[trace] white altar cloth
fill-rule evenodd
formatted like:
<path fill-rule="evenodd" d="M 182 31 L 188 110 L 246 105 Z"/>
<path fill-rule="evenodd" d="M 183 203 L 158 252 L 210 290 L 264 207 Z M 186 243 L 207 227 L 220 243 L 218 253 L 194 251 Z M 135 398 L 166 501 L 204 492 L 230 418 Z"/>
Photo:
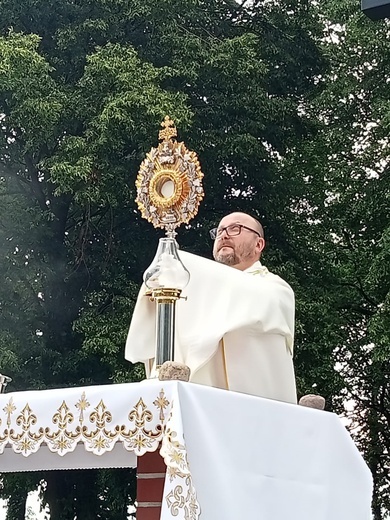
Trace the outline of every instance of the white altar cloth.
<path fill-rule="evenodd" d="M 372 486 L 371 473 L 336 415 L 293 405 L 189 383 L 149 380 L 139 383 L 29 392 L 19 392 L 0 395 L 0 472 L 25 471 L 42 469 L 135 466 L 137 456 L 159 449 L 167 465 L 167 475 L 164 489 L 161 520 L 198 520 L 235 520 L 239 518 L 277 520 L 369 520 Z"/>

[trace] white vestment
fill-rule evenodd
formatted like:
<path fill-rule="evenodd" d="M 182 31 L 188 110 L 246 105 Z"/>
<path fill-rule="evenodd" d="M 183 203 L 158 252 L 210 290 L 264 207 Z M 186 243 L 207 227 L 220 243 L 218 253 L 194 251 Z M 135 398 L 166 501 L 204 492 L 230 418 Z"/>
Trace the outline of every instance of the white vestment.
<path fill-rule="evenodd" d="M 292 403 L 296 403 L 295 379 L 292 359 L 294 328 L 294 294 L 290 286 L 278 276 L 271 273 L 258 262 L 244 272 L 201 257 L 180 251 L 180 257 L 191 275 L 190 282 L 181 295 L 188 300 L 179 299 L 176 306 L 175 360 L 188 365 L 191 370 L 191 382 L 198 383 Z M 155 326 L 156 304 L 145 295 L 146 287 L 142 286 L 135 307 L 126 343 L 125 357 L 128 361 L 145 363 L 147 376 L 150 376 L 155 355 L 156 333 Z"/>

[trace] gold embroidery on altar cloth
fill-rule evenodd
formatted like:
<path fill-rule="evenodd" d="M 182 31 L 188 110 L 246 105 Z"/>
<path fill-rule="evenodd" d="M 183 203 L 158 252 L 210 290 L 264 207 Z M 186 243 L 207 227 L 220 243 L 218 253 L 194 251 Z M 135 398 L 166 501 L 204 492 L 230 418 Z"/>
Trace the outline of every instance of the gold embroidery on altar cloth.
<path fill-rule="evenodd" d="M 169 402 L 166 398 L 163 389 L 160 390 L 159 396 L 153 403 L 156 407 L 160 409 L 159 421 L 163 422 L 165 418 L 164 415 L 164 409 L 167 408 L 170 403 Z"/>
<path fill-rule="evenodd" d="M 115 427 L 113 431 L 106 427 L 112 420 L 112 415 L 102 399 L 98 404 L 90 414 L 89 419 L 91 422 L 96 424 L 96 429 L 89 432 L 85 425 L 82 429 L 82 433 L 84 438 L 90 441 L 86 446 L 89 451 L 97 452 L 99 453 L 104 451 L 112 445 L 119 433 L 119 428 Z"/>
<path fill-rule="evenodd" d="M 80 435 L 80 429 L 78 426 L 74 432 L 67 430 L 67 426 L 71 424 L 74 420 L 74 416 L 64 400 L 52 418 L 52 423 L 58 426 L 58 430 L 51 433 L 48 427 L 45 430 L 46 438 L 49 449 L 56 452 L 63 453 L 72 449 L 72 447 Z"/>
<path fill-rule="evenodd" d="M 185 520 L 197 520 L 200 514 L 200 508 L 196 498 L 196 494 L 191 475 L 185 445 L 178 440 L 178 433 L 167 426 L 165 432 L 162 444 L 162 454 L 167 465 L 167 477 L 169 481 L 174 487 L 169 491 L 165 497 L 166 502 L 172 516 L 179 516 Z"/>
<path fill-rule="evenodd" d="M 43 428 L 39 428 L 37 432 L 31 431 L 31 427 L 37 423 L 37 418 L 30 407 L 28 402 L 17 417 L 16 424 L 22 428 L 22 432 L 17 433 L 12 429 L 9 430 L 9 439 L 15 446 L 15 451 L 26 455 L 30 452 L 36 451 L 39 447 L 39 441 L 43 438 L 44 434 Z"/>
<path fill-rule="evenodd" d="M 168 427 L 165 431 L 163 446 L 163 455 L 168 467 L 174 467 L 188 475 L 189 473 L 188 463 L 187 459 L 185 446 L 176 439 L 177 433 L 169 428 Z"/>
<path fill-rule="evenodd" d="M 48 416 L 47 411 L 40 409 L 43 417 L 37 417 L 37 413 L 31 408 L 29 403 L 23 403 L 23 408 L 11 397 L 2 410 L 3 414 L 0 424 L 0 453 L 8 443 L 15 453 L 27 456 L 38 451 L 42 443 L 46 443 L 50 451 L 62 455 L 74 451 L 78 443 L 83 443 L 86 450 L 98 455 L 110 450 L 117 441 L 122 441 L 126 450 L 132 450 L 139 456 L 148 451 L 156 451 L 162 441 L 162 453 L 167 464 L 167 475 L 170 486 L 164 499 L 172 515 L 185 520 L 197 520 L 200 514 L 200 510 L 192 480 L 188 463 L 186 450 L 181 432 L 173 431 L 172 403 L 161 389 L 158 395 L 146 404 L 141 396 L 128 413 L 127 417 L 129 422 L 125 425 L 114 421 L 113 414 L 102 398 L 94 408 L 84 391 L 77 400 L 63 400 L 53 415 Z M 16 420 L 12 419 L 15 413 Z"/>
<path fill-rule="evenodd" d="M 13 398 L 11 397 L 8 403 L 3 409 L 7 416 L 7 427 L 9 428 L 11 424 L 11 416 L 16 410 L 16 408 L 13 402 Z"/>
<path fill-rule="evenodd" d="M 146 423 L 151 422 L 153 418 L 153 414 L 147 407 L 142 398 L 141 397 L 137 403 L 129 414 L 128 419 L 133 422 L 134 421 L 135 428 L 126 432 L 124 427 L 122 427 L 121 435 L 127 440 L 126 446 L 131 449 L 132 449 L 138 454 L 142 454 L 146 451 L 153 451 L 157 448 L 157 444 L 161 439 L 163 431 L 162 424 L 157 424 L 154 431 L 146 429 Z"/>
<path fill-rule="evenodd" d="M 90 414 L 90 421 L 94 423 L 94 421 L 99 429 L 103 429 L 106 425 L 106 423 L 108 423 L 112 421 L 112 415 L 110 411 L 108 411 L 106 406 L 102 399 L 97 406 L 94 410 L 95 411 Z"/>
<path fill-rule="evenodd" d="M 165 498 L 168 507 L 172 516 L 178 516 L 180 511 L 183 510 L 185 520 L 197 520 L 200 513 L 199 506 L 196 498 L 196 494 L 193 486 L 191 476 L 186 476 L 185 485 L 187 492 L 185 492 L 182 485 L 176 485 L 174 489 L 170 491 Z"/>
<path fill-rule="evenodd" d="M 90 404 L 86 398 L 86 396 L 85 392 L 83 392 L 81 397 L 75 406 L 79 411 L 80 412 L 79 417 L 79 421 L 81 425 L 83 424 L 84 420 L 84 412 L 89 406 L 90 408 Z"/>
<path fill-rule="evenodd" d="M 4 418 L 0 418 L 0 447 L 10 444 L 16 452 L 21 452 L 26 456 L 37 451 L 42 443 L 46 442 L 50 450 L 61 455 L 74 450 L 78 442 L 83 442 L 87 450 L 99 454 L 107 450 L 111 450 L 116 441 L 123 441 L 125 449 L 136 451 L 137 455 L 157 449 L 164 432 L 164 424 L 166 420 L 165 410 L 169 410 L 171 403 L 166 397 L 163 388 L 152 402 L 154 406 L 150 407 L 140 398 L 127 415 L 131 424 L 110 424 L 113 420 L 112 414 L 102 399 L 98 403 L 88 415 L 87 410 L 91 405 L 84 391 L 77 402 L 67 403 L 64 399 L 51 418 L 47 417 L 48 421 L 34 431 L 34 427 L 38 422 L 38 418 L 27 402 L 15 420 L 18 427 L 11 429 L 11 423 L 12 415 L 18 411 L 12 396 L 2 410 L 5 414 Z M 77 408 L 78 412 L 73 413 L 71 407 Z"/>

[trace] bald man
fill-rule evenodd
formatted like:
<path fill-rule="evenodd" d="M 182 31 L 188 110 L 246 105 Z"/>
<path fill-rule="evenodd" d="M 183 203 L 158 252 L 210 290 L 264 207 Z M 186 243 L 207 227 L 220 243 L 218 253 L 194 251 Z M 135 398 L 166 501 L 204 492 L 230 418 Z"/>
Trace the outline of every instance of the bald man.
<path fill-rule="evenodd" d="M 211 237 L 215 240 L 213 250 L 213 256 L 216 261 L 243 271 L 251 267 L 258 261 L 265 246 L 264 233 L 261 224 L 254 218 L 246 213 L 236 212 L 224 217 L 221 221 L 218 227 L 210 231 Z M 261 268 L 260 264 L 256 267 Z"/>
<path fill-rule="evenodd" d="M 294 371 L 292 361 L 294 326 L 294 295 L 289 285 L 279 277 L 269 272 L 259 261 L 265 243 L 262 226 L 256 219 L 244 213 L 235 212 L 224 217 L 217 228 L 209 231 L 214 241 L 213 254 L 216 262 L 181 251 L 180 256 L 191 276 L 189 284 L 182 294 L 188 299 L 177 303 L 175 359 L 191 368 L 191 382 L 254 395 L 296 404 L 296 393 Z M 142 288 L 136 305 L 127 339 L 125 356 L 130 362 L 142 361 L 145 365 L 147 377 L 153 377 L 154 370 L 155 326 L 155 306 L 144 295 L 146 290 Z"/>

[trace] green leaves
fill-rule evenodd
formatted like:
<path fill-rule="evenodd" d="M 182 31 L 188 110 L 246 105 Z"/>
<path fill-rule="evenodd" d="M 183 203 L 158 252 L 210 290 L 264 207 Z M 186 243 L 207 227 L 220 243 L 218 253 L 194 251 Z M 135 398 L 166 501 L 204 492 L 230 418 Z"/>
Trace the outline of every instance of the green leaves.
<path fill-rule="evenodd" d="M 159 124 L 168 113 L 176 122 L 180 139 L 200 154 L 206 195 L 197 218 L 178 233 L 183 248 L 208 256 L 212 247 L 205 236 L 222 215 L 234 210 L 248 211 L 262 220 L 266 233 L 265 264 L 292 284 L 297 300 L 296 368 L 300 395 L 316 390 L 327 398 L 328 408 L 344 412 L 344 400 L 352 398 L 356 404 L 353 418 L 364 433 L 357 440 L 376 476 L 376 520 L 389 503 L 387 469 L 389 388 L 389 138 L 389 103 L 385 82 L 390 57 L 386 22 L 375 24 L 363 17 L 356 2 L 334 0 L 242 3 L 222 0 L 159 0 L 94 0 L 87 2 L 40 0 L 0 1 L 0 273 L 0 369 L 13 377 L 14 389 L 140 380 L 143 369 L 124 362 L 123 353 L 125 336 L 143 272 L 152 259 L 159 234 L 136 212 L 134 183 L 142 158 L 157 141 Z M 74 475 L 75 486 L 68 479 L 63 503 L 76 516 L 74 497 L 83 493 L 83 482 Z M 91 474 L 91 488 L 116 503 L 127 503 L 100 486 L 97 476 Z M 96 506 L 93 518 L 107 518 L 114 508 Z M 55 508 L 56 496 L 47 494 Z"/>
<path fill-rule="evenodd" d="M 7 127 L 8 146 L 11 148 L 14 140 L 21 146 L 23 151 L 36 153 L 43 142 L 48 144 L 52 142 L 62 114 L 64 100 L 64 96 L 60 89 L 50 75 L 52 69 L 45 59 L 39 54 L 38 49 L 40 38 L 35 35 L 23 35 L 10 32 L 7 36 L 0 38 L 0 97 L 2 110 L 5 115 L 3 122 Z"/>

